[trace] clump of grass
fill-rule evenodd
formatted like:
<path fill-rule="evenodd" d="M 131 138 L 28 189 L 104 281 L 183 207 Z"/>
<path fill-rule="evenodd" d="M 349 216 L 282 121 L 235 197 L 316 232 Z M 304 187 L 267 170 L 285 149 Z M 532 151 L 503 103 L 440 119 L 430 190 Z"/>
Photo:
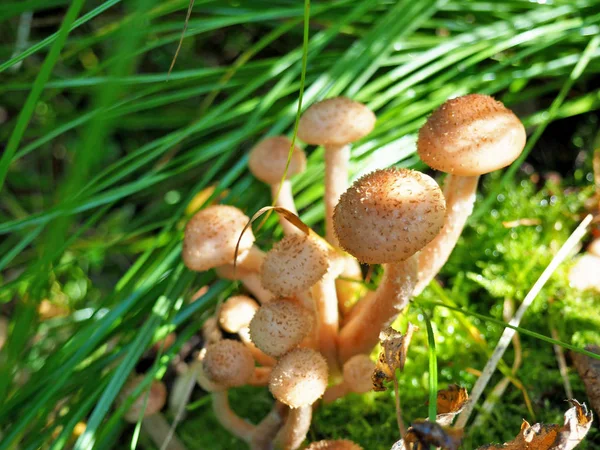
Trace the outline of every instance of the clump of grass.
<path fill-rule="evenodd" d="M 521 0 L 495 2 L 433 1 L 371 1 L 310 2 L 310 21 L 304 29 L 304 4 L 254 1 L 197 1 L 170 82 L 165 80 L 183 25 L 189 0 L 159 2 L 106 0 L 93 3 L 35 0 L 0 4 L 3 32 L 0 36 L 0 71 L 1 139 L 10 143 L 1 160 L 0 257 L 2 313 L 11 319 L 10 336 L 0 355 L 0 421 L 4 437 L 0 447 L 64 448 L 79 420 L 89 424 L 74 448 L 127 446 L 130 435 L 113 404 L 122 384 L 152 343 L 176 328 L 179 340 L 149 365 L 148 378 L 163 377 L 183 344 L 200 329 L 205 312 L 233 289 L 229 283 L 215 282 L 212 274 L 193 274 L 184 269 L 178 254 L 189 201 L 206 186 L 216 184 L 215 197 L 228 190 L 223 202 L 236 205 L 251 214 L 269 203 L 268 189 L 246 173 L 246 151 L 264 135 L 291 131 L 297 112 L 299 90 L 304 87 L 304 106 L 326 96 L 343 94 L 368 104 L 379 116 L 374 134 L 352 149 L 354 175 L 388 165 L 421 167 L 414 154 L 414 135 L 428 113 L 448 97 L 476 91 L 494 95 L 519 112 L 532 131 L 556 119 L 588 114 L 600 105 L 596 79 L 600 69 L 598 49 L 588 53 L 580 72 L 573 71 L 600 24 L 596 0 L 558 0 L 549 5 Z M 574 183 L 541 188 L 520 176 L 519 183 L 487 177 L 482 200 L 490 206 L 468 230 L 442 274 L 443 287 L 424 292 L 422 301 L 448 299 L 471 311 L 499 318 L 505 295 L 520 300 L 555 249 L 569 233 L 589 189 L 585 187 L 589 164 L 577 168 Z M 397 439 L 392 399 L 384 393 L 349 397 L 319 411 L 311 437 L 348 437 L 371 448 L 387 448 Z M 470 387 L 476 378 L 469 369 L 483 367 L 488 347 L 477 343 L 465 327 L 476 327 L 491 346 L 502 332 L 498 326 L 436 306 L 431 317 L 436 337 L 440 384 L 458 382 Z M 524 327 L 548 335 L 548 318 L 555 320 L 562 341 L 578 344 L 599 340 L 591 295 L 572 292 L 561 269 L 536 301 Z M 523 336 L 524 357 L 532 363 L 517 374 L 545 422 L 560 420 L 564 405 L 555 402 L 561 386 L 551 347 Z M 427 417 L 427 345 L 424 335 L 415 336 L 401 386 L 406 418 Z M 318 230 L 322 225 L 322 149 L 310 149 L 308 171 L 295 181 L 295 195 L 303 220 Z M 486 427 L 468 431 L 474 443 L 511 438 L 526 410 L 521 392 L 510 387 Z M 198 404 L 178 429 L 190 448 L 216 447 L 231 448 L 232 442 L 213 425 L 207 404 Z M 29 43 L 13 56 L 22 13 L 34 12 Z M 43 300 L 64 308 L 64 315 L 46 321 L 38 312 Z M 266 248 L 279 233 L 272 219 L 264 226 L 257 242 Z M 501 220 L 538 219 L 540 227 L 503 228 Z M 262 402 L 247 412 L 236 395 L 232 403 L 252 420 L 264 414 Z M 194 291 L 210 284 L 209 294 L 194 303 L 188 301 Z M 246 394 L 263 401 L 266 392 L 251 390 Z M 562 97 L 550 116 L 547 110 L 559 92 Z M 572 375 L 576 396 L 583 398 L 582 387 Z M 67 9 L 74 13 L 84 13 L 70 25 Z M 404 320 L 420 321 L 416 308 Z M 594 134 L 598 124 L 582 121 Z M 302 56 L 308 56 L 304 81 Z M 579 146 L 589 153 L 589 138 Z M 588 446 L 600 438 L 591 432 Z M 538 145 L 530 158 L 545 150 Z"/>

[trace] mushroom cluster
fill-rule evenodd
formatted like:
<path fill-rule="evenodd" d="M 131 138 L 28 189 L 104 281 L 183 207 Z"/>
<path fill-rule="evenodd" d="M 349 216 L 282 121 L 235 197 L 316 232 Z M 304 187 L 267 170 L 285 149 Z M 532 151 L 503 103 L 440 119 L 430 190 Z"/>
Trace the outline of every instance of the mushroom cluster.
<path fill-rule="evenodd" d="M 298 137 L 307 144 L 325 147 L 325 239 L 310 230 L 306 233 L 279 217 L 285 236 L 266 253 L 256 247 L 248 216 L 238 209 L 227 205 L 212 205 L 195 214 L 186 227 L 183 248 L 183 260 L 191 270 L 202 271 L 214 268 L 222 278 L 239 280 L 248 295 L 235 295 L 220 305 L 210 325 L 228 333 L 222 338 L 220 332 L 200 354 L 197 366 L 197 382 L 212 395 L 215 414 L 223 426 L 254 449 L 297 449 L 303 443 L 310 425 L 313 407 L 322 398 L 327 403 L 350 392 L 363 393 L 372 389 L 371 378 L 375 365 L 369 356 L 378 341 L 379 334 L 434 277 L 449 256 L 472 209 L 479 175 L 510 165 L 520 154 L 525 144 L 525 131 L 519 119 L 499 102 L 488 96 L 477 94 L 451 99 L 434 112 L 419 132 L 418 153 L 432 168 L 448 173 L 443 191 L 432 177 L 420 172 L 401 168 L 381 169 L 364 176 L 349 187 L 348 179 L 349 145 L 367 135 L 375 126 L 375 116 L 366 106 L 345 98 L 332 98 L 311 105 L 299 120 Z M 249 165 L 252 174 L 270 186 L 276 204 L 296 214 L 290 178 L 305 169 L 305 153 L 284 136 L 275 136 L 258 143 L 250 152 Z M 259 424 L 251 424 L 230 409 L 227 390 L 248 384 L 267 386 L 275 399 L 273 409 Z M 349 299 L 364 292 L 362 264 L 383 264 L 384 275 L 378 287 L 349 307 Z M 350 442 L 312 444 L 311 448 L 360 448 Z"/>

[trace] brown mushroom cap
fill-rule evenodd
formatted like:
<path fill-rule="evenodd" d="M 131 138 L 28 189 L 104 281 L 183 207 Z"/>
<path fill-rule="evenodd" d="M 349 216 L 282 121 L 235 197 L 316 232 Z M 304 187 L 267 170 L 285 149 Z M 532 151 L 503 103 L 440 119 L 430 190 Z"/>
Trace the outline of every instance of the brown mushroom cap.
<path fill-rule="evenodd" d="M 323 441 L 314 442 L 309 445 L 305 450 L 363 450 L 363 448 L 357 444 L 349 440 L 321 440 Z"/>
<path fill-rule="evenodd" d="M 149 392 L 144 390 L 138 398 L 133 403 L 124 415 L 125 420 L 131 423 L 137 422 L 143 412 L 143 417 L 149 416 L 159 412 L 165 404 L 167 396 L 167 391 L 165 386 L 160 380 L 153 380 Z M 129 380 L 124 386 L 120 395 L 121 402 L 125 401 L 128 397 L 144 379 L 146 375 L 136 375 Z M 145 410 L 141 409 L 145 406 Z"/>
<path fill-rule="evenodd" d="M 448 100 L 432 113 L 424 126 L 420 129 L 417 143 L 418 153 L 422 160 L 432 168 L 445 172 L 462 176 L 478 176 L 508 166 L 522 153 L 526 139 L 525 128 L 517 116 L 500 102 L 487 95 L 473 94 Z"/>
<path fill-rule="evenodd" d="M 245 385 L 254 373 L 254 360 L 250 351 L 243 343 L 229 339 L 224 339 L 207 347 L 205 356 L 202 362 L 202 367 L 207 378 L 211 381 L 225 387 L 233 387 Z"/>
<path fill-rule="evenodd" d="M 201 271 L 227 264 L 233 264 L 235 250 L 238 239 L 249 219 L 242 211 L 237 208 L 226 205 L 215 205 L 202 210 L 195 214 L 186 226 L 184 238 L 182 254 L 185 265 L 192 270 Z M 248 228 L 244 233 L 240 242 L 238 254 L 241 259 L 244 254 L 251 249 L 255 240 L 252 230 Z"/>
<path fill-rule="evenodd" d="M 262 305 L 256 312 L 249 325 L 251 340 L 258 348 L 268 355 L 274 357 L 279 357 L 297 345 L 311 332 L 314 319 L 310 312 L 296 301 L 288 299 L 282 299 Z"/>
<path fill-rule="evenodd" d="M 269 383 L 269 389 L 276 399 L 292 408 L 297 408 L 310 405 L 322 396 L 327 386 L 328 378 L 328 368 L 324 357 L 318 352 L 309 348 L 297 348 L 284 355 L 273 368 Z"/>
<path fill-rule="evenodd" d="M 279 296 L 289 296 L 308 289 L 319 281 L 327 272 L 329 265 L 328 259 L 329 251 L 323 242 L 314 237 L 301 234 L 287 235 L 280 241 L 266 254 L 261 270 L 261 282 L 264 288 Z"/>
<path fill-rule="evenodd" d="M 302 114 L 298 128 L 298 137 L 308 144 L 319 145 L 344 145 L 358 140 L 371 132 L 375 125 L 376 117 L 370 109 L 361 103 L 342 97 L 337 97 L 324 100 L 313 104 Z"/>
<path fill-rule="evenodd" d="M 373 387 L 373 385 L 371 377 L 375 369 L 375 364 L 367 354 L 360 354 L 352 357 L 345 362 L 343 368 L 343 379 L 353 392 L 360 393 L 365 393 L 371 391 Z"/>
<path fill-rule="evenodd" d="M 219 321 L 221 328 L 230 333 L 237 333 L 243 328 L 247 328 L 257 310 L 259 309 L 259 305 L 250 297 L 243 295 L 238 295 L 229 298 L 224 302 L 219 311 Z"/>
<path fill-rule="evenodd" d="M 252 148 L 249 157 L 249 169 L 255 177 L 267 184 L 272 185 L 280 182 L 284 174 L 287 163 L 289 152 L 292 146 L 291 140 L 284 136 L 268 137 Z M 298 147 L 294 145 L 294 147 L 286 176 L 288 179 L 295 175 L 303 172 L 306 168 L 306 157 L 304 151 Z"/>
<path fill-rule="evenodd" d="M 431 177 L 416 171 L 404 169 L 385 169 L 373 172 L 359 179 L 342 195 L 334 213 L 334 229 L 342 248 L 364 263 L 375 264 L 391 263 L 405 260 L 424 247 L 438 234 L 444 224 L 445 216 L 445 199 L 438 185 Z"/>

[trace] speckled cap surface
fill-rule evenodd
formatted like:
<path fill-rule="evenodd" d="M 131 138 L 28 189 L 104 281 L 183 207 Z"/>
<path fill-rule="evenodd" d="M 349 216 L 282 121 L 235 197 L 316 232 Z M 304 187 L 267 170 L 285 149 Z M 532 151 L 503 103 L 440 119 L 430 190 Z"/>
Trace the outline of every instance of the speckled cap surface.
<path fill-rule="evenodd" d="M 445 199 L 437 183 L 430 177 L 417 171 L 405 169 L 382 169 L 364 176 L 355 182 L 342 196 L 334 211 L 334 229 L 342 248 L 363 263 L 374 264 L 392 263 L 406 260 L 434 239 L 444 225 L 445 217 Z"/>
<path fill-rule="evenodd" d="M 143 410 L 143 417 L 148 416 L 159 412 L 165 404 L 167 396 L 167 391 L 164 383 L 158 380 L 153 380 L 150 386 L 150 392 L 143 391 L 140 395 L 133 403 L 124 415 L 125 420 L 129 422 L 137 422 Z M 146 375 L 136 375 L 129 380 L 124 386 L 119 396 L 121 402 L 125 401 L 128 397 L 144 379 Z M 145 410 L 141 409 L 145 407 Z"/>
<path fill-rule="evenodd" d="M 258 348 L 268 355 L 274 357 L 279 357 L 301 343 L 304 338 L 311 332 L 314 320 L 310 312 L 294 300 L 280 299 L 261 306 L 252 319 L 249 326 L 251 340 Z"/>
<path fill-rule="evenodd" d="M 373 387 L 373 385 L 371 377 L 375 369 L 375 364 L 367 354 L 359 354 L 352 357 L 345 362 L 343 366 L 343 376 L 344 380 L 352 390 L 353 392 L 364 393 L 371 391 Z"/>
<path fill-rule="evenodd" d="M 255 145 L 250 152 L 248 164 L 250 170 L 255 177 L 267 184 L 274 184 L 280 182 L 283 176 L 287 162 L 288 154 L 292 144 L 291 140 L 284 136 L 276 136 L 267 138 Z M 285 178 L 289 178 L 302 172 L 306 169 L 306 157 L 304 151 L 295 145 L 294 148 L 287 173 Z"/>
<path fill-rule="evenodd" d="M 261 282 L 264 288 L 279 296 L 290 296 L 308 289 L 320 280 L 327 271 L 329 266 L 328 257 L 328 249 L 319 239 L 302 234 L 293 234 L 285 237 L 277 243 L 273 247 L 265 256 L 261 269 Z"/>
<path fill-rule="evenodd" d="M 182 254 L 185 265 L 192 270 L 202 271 L 226 264 L 233 264 L 235 249 L 238 239 L 249 219 L 241 210 L 232 206 L 224 205 L 215 205 L 202 210 L 195 214 L 186 226 L 185 230 Z M 248 228 L 244 233 L 240 243 L 238 255 L 242 257 L 252 246 L 255 240 L 252 230 Z"/>
<path fill-rule="evenodd" d="M 323 441 L 314 442 L 309 445 L 305 450 L 364 450 L 359 445 L 349 440 L 321 440 Z"/>
<path fill-rule="evenodd" d="M 500 102 L 487 95 L 471 94 L 447 101 L 434 111 L 419 132 L 417 146 L 419 157 L 432 168 L 445 172 L 462 176 L 474 176 L 484 174 L 508 166 L 521 154 L 526 142 L 526 134 L 524 126 L 515 114 Z"/>
<path fill-rule="evenodd" d="M 324 357 L 318 352 L 309 348 L 297 348 L 284 355 L 273 368 L 269 382 L 269 389 L 276 399 L 292 408 L 297 408 L 310 405 L 320 398 L 324 394 L 328 381 L 328 368 Z"/>
<path fill-rule="evenodd" d="M 241 342 L 229 339 L 223 339 L 207 347 L 205 356 L 202 362 L 204 373 L 209 380 L 223 387 L 233 387 L 245 385 L 254 373 L 254 360 L 249 349 Z"/>
<path fill-rule="evenodd" d="M 374 127 L 376 118 L 373 112 L 363 104 L 344 97 L 337 97 L 324 100 L 313 104 L 301 116 L 298 129 L 298 137 L 306 143 L 314 145 L 344 145 L 358 140 L 371 132 Z"/>
<path fill-rule="evenodd" d="M 224 330 L 230 333 L 238 333 L 241 329 L 249 326 L 249 324 L 259 307 L 256 301 L 245 295 L 237 295 L 229 298 L 223 303 L 219 310 L 219 323 L 221 327 Z"/>

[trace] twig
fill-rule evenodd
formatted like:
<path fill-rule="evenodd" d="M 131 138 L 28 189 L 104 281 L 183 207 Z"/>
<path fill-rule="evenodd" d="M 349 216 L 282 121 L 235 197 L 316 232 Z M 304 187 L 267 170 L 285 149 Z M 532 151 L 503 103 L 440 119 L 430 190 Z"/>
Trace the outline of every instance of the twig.
<path fill-rule="evenodd" d="M 556 356 L 560 374 L 562 378 L 567 400 L 568 399 L 574 398 L 572 388 L 568 377 L 567 370 L 567 366 L 565 357 L 563 349 L 558 345 L 553 345 Z M 552 338 L 556 340 L 560 340 L 560 337 L 556 328 L 553 325 L 551 328 L 551 334 Z"/>
<path fill-rule="evenodd" d="M 586 216 L 559 250 L 550 263 L 543 272 L 525 298 L 509 323 L 512 326 L 519 326 L 520 323 L 525 313 L 553 273 L 585 235 L 588 227 L 592 220 L 592 214 Z M 490 380 L 498 364 L 516 331 L 510 327 L 505 329 L 492 355 L 488 361 L 483 371 L 482 375 L 477 381 L 474 387 L 469 401 L 457 419 L 456 426 L 459 428 L 464 428 L 476 404 Z"/>
<path fill-rule="evenodd" d="M 403 420 L 401 406 L 400 402 L 399 385 L 398 380 L 395 373 L 394 375 L 394 390 L 395 394 L 396 414 L 397 422 L 401 438 L 405 438 L 404 437 L 407 431 Z"/>

